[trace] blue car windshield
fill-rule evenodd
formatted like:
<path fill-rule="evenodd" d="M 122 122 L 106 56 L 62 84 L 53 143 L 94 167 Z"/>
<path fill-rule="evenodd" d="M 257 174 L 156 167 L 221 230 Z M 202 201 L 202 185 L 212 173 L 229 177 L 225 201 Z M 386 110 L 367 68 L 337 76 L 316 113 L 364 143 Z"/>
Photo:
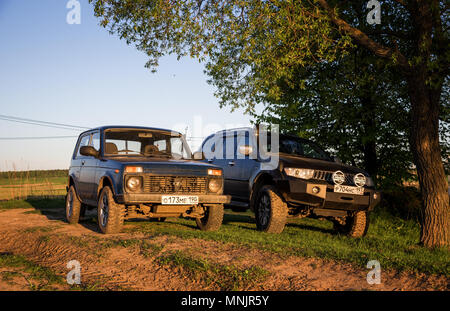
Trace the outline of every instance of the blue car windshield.
<path fill-rule="evenodd" d="M 173 158 L 175 159 L 190 158 L 190 150 L 183 137 L 179 133 L 154 130 L 136 129 L 110 129 L 105 131 L 104 150 L 104 156 L 119 156 L 162 157 Z"/>

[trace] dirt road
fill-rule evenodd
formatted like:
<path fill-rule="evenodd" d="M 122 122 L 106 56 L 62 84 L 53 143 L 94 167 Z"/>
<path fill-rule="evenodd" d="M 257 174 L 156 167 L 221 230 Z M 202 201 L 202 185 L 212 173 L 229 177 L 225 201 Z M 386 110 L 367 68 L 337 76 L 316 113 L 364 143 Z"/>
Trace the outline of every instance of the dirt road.
<path fill-rule="evenodd" d="M 37 211 L 33 209 L 13 209 L 0 211 L 0 257 L 20 256 L 29 262 L 55 274 L 61 281 L 52 283 L 45 279 L 47 275 L 40 273 L 41 277 L 33 277 L 33 268 L 26 269 L 18 265 L 0 266 L 0 290 L 60 289 L 65 290 L 72 288 L 65 281 L 68 272 L 67 263 L 72 260 L 77 260 L 81 266 L 81 289 L 120 290 L 207 290 L 230 289 L 253 290 L 449 290 L 449 279 L 445 277 L 392 271 L 382 271 L 380 285 L 369 285 L 366 280 L 368 270 L 348 264 L 314 258 L 288 257 L 241 246 L 236 244 L 194 239 L 185 239 L 168 235 L 152 235 L 140 233 L 128 233 L 106 236 L 97 232 L 95 223 L 87 221 L 77 225 L 70 225 L 64 222 L 64 210 Z"/>

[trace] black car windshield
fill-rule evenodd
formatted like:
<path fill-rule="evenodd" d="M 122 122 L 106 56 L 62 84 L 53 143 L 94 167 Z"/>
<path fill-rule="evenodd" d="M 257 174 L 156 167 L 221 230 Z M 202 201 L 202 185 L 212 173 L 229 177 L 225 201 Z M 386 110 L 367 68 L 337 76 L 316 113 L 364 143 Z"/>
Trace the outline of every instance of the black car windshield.
<path fill-rule="evenodd" d="M 136 129 L 109 129 L 105 131 L 104 154 L 106 156 L 117 156 L 164 157 L 177 159 L 186 158 L 190 158 L 190 150 L 181 134 L 174 132 L 169 132 L 156 130 Z"/>
<path fill-rule="evenodd" d="M 332 161 L 331 157 L 320 147 L 316 144 L 311 141 L 304 139 L 291 136 L 284 135 L 280 135 L 279 140 L 279 152 L 282 153 L 301 156 L 323 160 Z M 267 134 L 268 149 L 267 150 L 271 152 L 271 135 Z"/>
<path fill-rule="evenodd" d="M 279 152 L 283 153 L 302 156 L 318 159 L 330 161 L 331 159 L 329 155 L 321 148 L 316 144 L 310 141 L 299 138 L 281 135 L 279 143 Z"/>

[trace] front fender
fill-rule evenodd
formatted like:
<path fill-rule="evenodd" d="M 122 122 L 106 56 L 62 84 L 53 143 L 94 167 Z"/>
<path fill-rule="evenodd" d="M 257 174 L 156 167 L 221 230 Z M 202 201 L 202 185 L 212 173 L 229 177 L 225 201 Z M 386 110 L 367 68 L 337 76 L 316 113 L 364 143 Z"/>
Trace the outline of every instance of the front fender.
<path fill-rule="evenodd" d="M 122 192 L 123 187 L 123 183 L 122 172 L 116 173 L 115 170 L 105 170 L 101 172 L 100 171 L 97 186 L 97 194 L 100 194 L 99 193 L 105 184 L 107 183 L 111 186 L 113 193 L 114 196 L 123 194 L 123 190 Z"/>

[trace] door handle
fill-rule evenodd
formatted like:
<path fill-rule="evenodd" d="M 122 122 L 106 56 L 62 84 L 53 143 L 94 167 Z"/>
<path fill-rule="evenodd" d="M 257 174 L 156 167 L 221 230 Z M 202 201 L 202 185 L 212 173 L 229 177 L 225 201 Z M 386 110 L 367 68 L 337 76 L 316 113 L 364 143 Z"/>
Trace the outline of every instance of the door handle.
<path fill-rule="evenodd" d="M 214 162 L 213 161 L 213 159 L 208 159 L 207 161 L 210 163 Z"/>
<path fill-rule="evenodd" d="M 235 165 L 235 162 L 234 161 L 230 161 L 229 163 L 228 161 L 228 165 L 233 166 Z"/>
<path fill-rule="evenodd" d="M 81 165 L 84 165 L 85 163 L 85 161 L 83 161 L 82 160 Z"/>

